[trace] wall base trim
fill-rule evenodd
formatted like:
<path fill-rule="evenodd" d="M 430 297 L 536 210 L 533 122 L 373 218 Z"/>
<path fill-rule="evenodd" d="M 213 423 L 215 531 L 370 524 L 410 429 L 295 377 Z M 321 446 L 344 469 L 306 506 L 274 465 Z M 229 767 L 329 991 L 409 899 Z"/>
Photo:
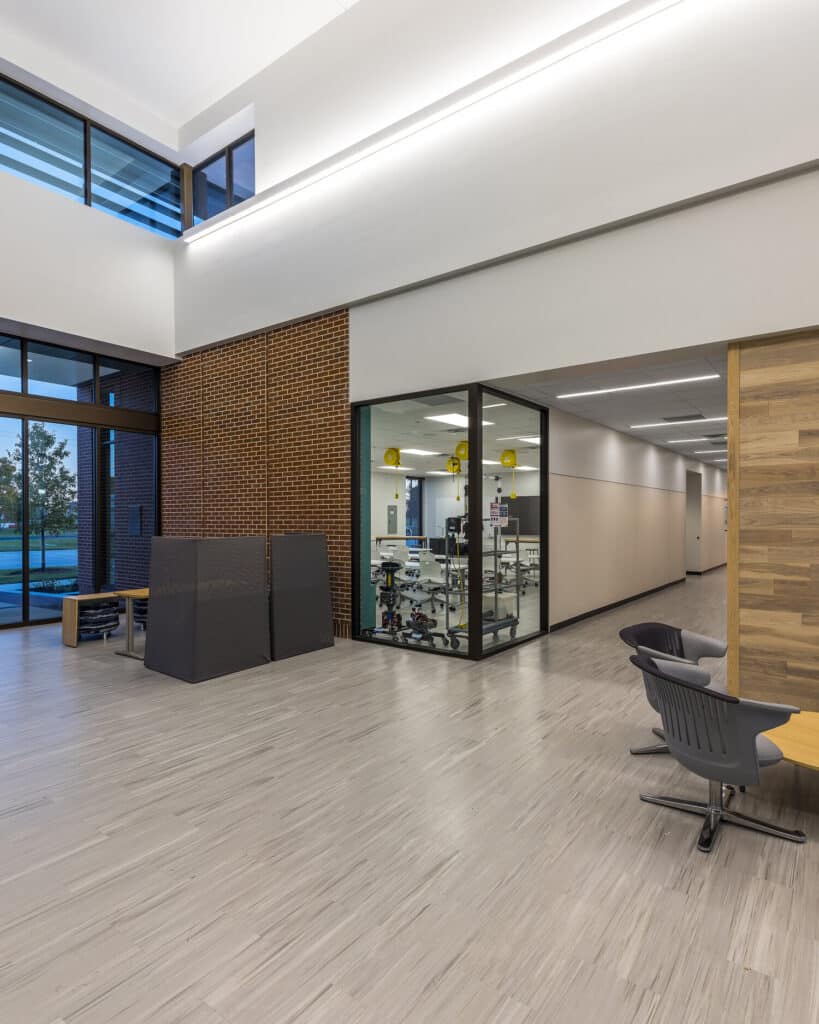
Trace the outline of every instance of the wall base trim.
<path fill-rule="evenodd" d="M 548 632 L 552 632 L 574 624 L 591 617 L 641 599 L 673 586 L 686 582 L 686 576 L 663 584 L 645 591 L 608 604 L 551 625 Z"/>
<path fill-rule="evenodd" d="M 702 576 L 706 574 L 710 573 L 727 566 L 727 562 L 723 562 L 713 566 L 701 571 L 687 570 L 687 575 L 698 576 Z"/>

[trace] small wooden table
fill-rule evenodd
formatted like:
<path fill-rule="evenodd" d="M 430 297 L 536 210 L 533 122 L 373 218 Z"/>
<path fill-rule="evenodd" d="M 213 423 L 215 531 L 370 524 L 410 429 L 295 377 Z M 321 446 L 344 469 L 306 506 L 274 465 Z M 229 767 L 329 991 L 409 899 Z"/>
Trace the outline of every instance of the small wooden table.
<path fill-rule="evenodd" d="M 143 661 L 143 657 L 136 652 L 134 644 L 134 601 L 148 599 L 150 595 L 149 587 L 129 590 L 118 591 L 117 596 L 125 599 L 126 629 L 126 644 L 125 648 L 116 652 L 117 654 Z"/>
<path fill-rule="evenodd" d="M 764 734 L 781 749 L 785 759 L 795 764 L 812 769 L 819 770 L 819 712 L 803 712 L 792 716 L 788 723 L 768 732 Z"/>

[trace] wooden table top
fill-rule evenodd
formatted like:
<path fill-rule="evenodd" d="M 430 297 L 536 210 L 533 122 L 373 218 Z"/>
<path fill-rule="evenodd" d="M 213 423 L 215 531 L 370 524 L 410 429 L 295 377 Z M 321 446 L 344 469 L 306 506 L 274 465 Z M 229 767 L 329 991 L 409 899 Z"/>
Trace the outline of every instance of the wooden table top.
<path fill-rule="evenodd" d="M 125 598 L 144 599 L 148 599 L 150 595 L 149 588 L 139 588 L 141 589 L 121 590 L 116 592 L 117 596 Z"/>
<path fill-rule="evenodd" d="M 765 733 L 782 751 L 785 759 L 803 767 L 819 770 L 819 712 L 802 712 L 797 715 L 793 715 L 787 724 Z"/>

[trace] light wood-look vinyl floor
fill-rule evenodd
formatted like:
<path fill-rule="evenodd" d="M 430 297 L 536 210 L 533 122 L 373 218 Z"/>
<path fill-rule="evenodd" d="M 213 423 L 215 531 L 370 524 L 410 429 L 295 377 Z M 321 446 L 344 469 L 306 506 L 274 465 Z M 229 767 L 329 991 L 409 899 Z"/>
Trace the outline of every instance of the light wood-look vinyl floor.
<path fill-rule="evenodd" d="M 140 663 L 114 656 L 115 644 L 62 648 L 58 626 L 0 633 L 0 1021 L 7 1024 L 383 1024 L 390 1022 L 600 1024 L 814 1024 L 819 1018 L 819 775 L 784 763 L 768 771 L 763 784 L 738 799 L 743 811 L 808 831 L 804 847 L 726 826 L 710 858 L 694 849 L 700 819 L 639 802 L 639 790 L 702 796 L 705 786 L 668 757 L 629 757 L 629 743 L 649 743 L 655 719 L 616 630 L 633 621 L 658 617 L 709 633 L 724 634 L 724 573 L 717 571 L 478 664 L 346 641 L 322 652 L 193 687 L 149 672 Z"/>

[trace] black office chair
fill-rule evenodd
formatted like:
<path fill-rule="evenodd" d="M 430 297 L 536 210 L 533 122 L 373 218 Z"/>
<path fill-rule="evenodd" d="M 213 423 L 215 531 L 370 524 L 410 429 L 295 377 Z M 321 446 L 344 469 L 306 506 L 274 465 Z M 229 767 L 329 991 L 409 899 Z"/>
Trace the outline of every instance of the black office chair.
<path fill-rule="evenodd" d="M 681 663 L 696 664 L 703 657 L 724 657 L 727 651 L 727 644 L 714 638 L 659 622 L 643 622 L 622 629 L 619 634 L 622 641 L 639 653 Z M 632 755 L 642 755 L 668 753 L 668 745 L 664 742 L 650 746 L 629 748 Z M 652 683 L 644 676 L 644 684 L 649 703 L 655 711 L 660 712 L 654 701 Z M 665 741 L 662 729 L 654 728 L 653 732 L 659 739 Z M 715 684 L 709 683 L 715 689 Z"/>
<path fill-rule="evenodd" d="M 779 763 L 783 756 L 777 745 L 761 733 L 784 724 L 801 709 L 792 706 L 743 700 L 691 681 L 691 674 L 704 672 L 692 666 L 637 654 L 629 660 L 651 679 L 670 754 L 691 771 L 709 781 L 708 802 L 702 802 L 669 796 L 639 794 L 642 801 L 706 817 L 697 843 L 699 851 L 710 852 L 713 848 L 720 824 L 724 822 L 800 843 L 806 840 L 805 832 L 787 829 L 729 810 L 733 793 L 732 785 L 742 787 L 759 782 L 759 770 Z"/>

